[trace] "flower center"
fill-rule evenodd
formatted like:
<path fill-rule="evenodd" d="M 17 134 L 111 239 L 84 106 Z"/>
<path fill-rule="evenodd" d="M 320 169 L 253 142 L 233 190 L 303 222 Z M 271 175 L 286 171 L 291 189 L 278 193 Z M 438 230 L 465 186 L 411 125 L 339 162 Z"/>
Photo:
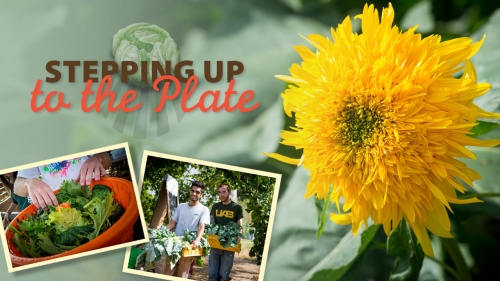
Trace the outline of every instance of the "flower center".
<path fill-rule="evenodd" d="M 341 116 L 343 117 L 342 128 L 343 137 L 341 142 L 345 145 L 356 146 L 367 146 L 371 144 L 372 136 L 383 126 L 383 119 L 377 108 L 369 108 L 365 106 L 354 103 L 349 103 L 342 108 Z"/>

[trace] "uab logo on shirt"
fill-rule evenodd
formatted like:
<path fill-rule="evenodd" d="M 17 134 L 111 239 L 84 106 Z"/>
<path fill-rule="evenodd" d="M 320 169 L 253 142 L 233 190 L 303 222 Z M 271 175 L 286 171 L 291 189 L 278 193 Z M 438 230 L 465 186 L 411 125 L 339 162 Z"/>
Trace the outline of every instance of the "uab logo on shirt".
<path fill-rule="evenodd" d="M 234 213 L 233 211 L 225 210 L 216 210 L 216 216 L 219 217 L 234 218 Z"/>

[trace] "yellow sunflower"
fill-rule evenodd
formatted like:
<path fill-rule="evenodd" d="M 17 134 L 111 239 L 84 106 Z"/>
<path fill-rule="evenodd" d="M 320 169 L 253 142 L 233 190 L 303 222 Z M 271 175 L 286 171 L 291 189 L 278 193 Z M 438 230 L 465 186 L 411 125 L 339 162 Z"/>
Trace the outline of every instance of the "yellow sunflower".
<path fill-rule="evenodd" d="M 311 172 L 305 198 L 314 195 L 324 199 L 333 188 L 329 199 L 337 205 L 338 214 L 332 213 L 329 217 L 338 224 L 351 224 L 354 235 L 370 217 L 375 224 L 382 224 L 387 234 L 398 225 L 402 217 L 410 224 L 427 255 L 434 256 L 427 230 L 441 237 L 451 237 L 450 222 L 446 209 L 453 211 L 448 203 L 461 204 L 480 202 L 477 198 L 458 200 L 455 189 L 462 193 L 467 192 L 458 179 L 470 185 L 481 176 L 456 158 L 475 158 L 474 154 L 464 146 L 494 146 L 500 144 L 499 140 L 481 141 L 468 136 L 478 117 L 499 118 L 497 114 L 486 112 L 473 104 L 474 98 L 484 94 L 492 87 L 486 83 L 477 83 L 475 69 L 469 59 L 478 51 L 484 39 L 473 44 L 471 38 L 462 38 L 441 42 L 440 36 L 434 35 L 424 38 L 415 32 L 417 26 L 401 33 L 397 26 L 393 26 L 394 11 L 391 4 L 382 11 L 381 21 L 373 5 L 365 5 L 363 13 L 355 17 L 362 20 L 362 34 L 353 33 L 349 16 L 335 29 L 331 29 L 332 40 L 319 35 L 309 35 L 306 40 L 316 48 L 316 53 L 302 45 L 294 47 L 304 61 L 300 65 L 294 64 L 290 69 L 291 76 L 275 76 L 291 84 L 283 94 L 285 112 L 290 116 L 295 112 L 296 126 L 281 133 L 282 143 L 303 150 L 302 159 L 293 159 L 274 153 L 267 155 L 283 162 L 303 166 Z M 459 79 L 451 76 L 463 69 L 463 74 Z M 342 214 L 338 203 L 343 196 Z"/>

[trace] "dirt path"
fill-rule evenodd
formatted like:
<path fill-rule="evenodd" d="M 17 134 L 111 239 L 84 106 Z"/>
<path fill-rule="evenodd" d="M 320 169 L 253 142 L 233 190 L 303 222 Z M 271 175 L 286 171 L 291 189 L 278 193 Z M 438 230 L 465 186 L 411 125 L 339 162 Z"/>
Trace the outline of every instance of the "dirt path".
<path fill-rule="evenodd" d="M 233 268 L 231 272 L 232 281 L 248 280 L 249 281 L 257 281 L 260 268 L 260 266 L 257 266 L 255 261 L 239 258 L 237 254 L 234 259 Z M 204 267 L 195 266 L 193 274 L 190 279 L 202 281 L 208 281 L 208 257 L 204 257 Z"/>

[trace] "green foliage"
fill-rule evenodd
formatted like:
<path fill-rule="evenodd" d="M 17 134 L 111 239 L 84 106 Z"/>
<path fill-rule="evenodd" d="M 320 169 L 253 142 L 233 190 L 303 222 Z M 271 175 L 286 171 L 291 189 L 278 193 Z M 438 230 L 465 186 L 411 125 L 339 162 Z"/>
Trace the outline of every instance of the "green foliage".
<path fill-rule="evenodd" d="M 316 206 L 318 210 L 318 229 L 316 235 L 316 239 L 320 238 L 324 231 L 327 220 L 327 213 L 329 202 L 328 198 L 330 198 L 330 195 L 332 191 L 331 188 L 325 200 L 315 199 Z"/>
<path fill-rule="evenodd" d="M 500 54 L 498 50 L 500 34 L 500 12 L 498 9 L 483 27 L 471 36 L 476 41 L 480 40 L 485 35 L 487 36 L 479 51 L 471 59 L 475 66 L 478 82 L 486 82 L 492 85 L 492 89 L 485 94 L 475 99 L 474 103 L 485 111 L 500 112 L 500 88 L 497 86 L 500 81 L 499 70 L 497 61 L 500 59 Z M 483 121 L 498 123 L 500 123 L 500 118 L 491 119 L 480 119 Z M 475 128 L 471 129 L 474 131 Z"/>
<path fill-rule="evenodd" d="M 72 180 L 66 180 L 62 182 L 61 188 L 56 196 L 59 203 L 66 202 L 70 203 L 71 207 L 76 209 L 82 211 L 84 206 L 88 203 L 89 199 L 91 196 L 92 192 L 88 186 L 82 186 L 78 183 Z"/>
<path fill-rule="evenodd" d="M 396 264 L 394 269 L 391 273 L 390 280 L 418 280 L 419 273 L 423 263 L 424 255 L 422 248 L 415 235 L 407 222 L 403 218 L 398 226 L 389 234 L 387 245 L 387 253 L 396 257 Z"/>
<path fill-rule="evenodd" d="M 145 173 L 140 196 L 146 222 L 150 222 L 157 202 L 160 191 L 162 179 L 167 174 L 179 181 L 179 191 L 187 186 L 182 185 L 183 181 L 181 180 L 189 169 L 189 165 L 186 163 L 167 159 L 163 159 L 149 156 L 146 163 Z"/>
<path fill-rule="evenodd" d="M 243 237 L 241 230 L 242 227 L 236 222 L 229 222 L 228 224 L 224 225 L 211 224 L 205 228 L 207 234 L 214 235 L 218 235 L 218 240 L 222 247 L 226 248 L 231 247 L 236 247 L 238 243 L 238 237 Z"/>
<path fill-rule="evenodd" d="M 84 210 L 85 209 L 89 210 L 83 214 L 89 215 L 93 219 L 94 223 L 94 232 L 89 235 L 89 239 L 91 240 L 97 237 L 99 234 L 110 226 L 110 221 L 109 223 L 108 218 L 112 215 L 116 208 L 116 204 L 113 204 L 113 193 L 111 192 L 106 196 L 105 200 L 101 200 L 97 197 L 94 197 L 88 204 L 84 206 Z"/>
<path fill-rule="evenodd" d="M 48 216 L 48 220 L 46 222 L 47 226 L 53 224 L 58 232 L 64 232 L 69 228 L 75 226 L 83 226 L 89 223 L 83 216 L 82 218 L 82 213 L 74 208 L 60 208 L 56 211 L 51 212 Z"/>
<path fill-rule="evenodd" d="M 499 127 L 500 125 L 500 124 L 496 123 L 489 122 L 483 121 L 478 121 L 477 120 L 478 124 L 472 128 L 470 132 L 475 133 L 470 137 L 478 137 L 482 135 L 486 134 L 491 131 Z"/>
<path fill-rule="evenodd" d="M 260 176 L 233 171 L 226 171 L 226 177 L 233 186 L 237 186 L 238 192 L 245 198 L 249 199 L 248 202 L 246 211 L 251 213 L 252 220 L 250 227 L 255 228 L 254 240 L 254 244 L 249 253 L 250 257 L 257 257 L 257 264 L 261 264 L 264 245 L 268 231 L 269 220 L 272 203 L 275 184 L 275 178 Z"/>
<path fill-rule="evenodd" d="M 83 244 L 88 241 L 88 235 L 94 231 L 93 227 L 89 225 L 83 226 L 76 226 L 68 228 L 67 230 L 56 234 L 54 238 L 54 243 L 68 246 L 75 245 L 79 245 Z"/>
<path fill-rule="evenodd" d="M 105 199 L 110 192 L 110 190 L 107 186 L 96 184 L 98 185 L 94 185 L 92 189 L 90 199 L 94 199 L 92 198 L 97 197 L 102 201 L 105 200 Z"/>
<path fill-rule="evenodd" d="M 475 31 L 483 25 L 494 11 L 500 7 L 500 3 L 496 1 L 478 0 L 444 1 L 396 0 L 391 2 L 396 12 L 395 17 L 395 23 L 401 25 L 405 28 L 419 24 L 418 32 L 425 34 L 438 33 L 444 36 L 446 40 L 468 34 Z M 387 7 L 388 1 L 373 0 L 368 2 L 359 0 L 347 1 L 311 0 L 279 0 L 286 6 L 294 12 L 314 18 L 327 25 L 336 27 L 339 22 L 343 20 L 344 15 L 353 15 L 360 13 L 365 3 L 372 4 L 380 11 L 382 7 Z"/>
<path fill-rule="evenodd" d="M 144 264 L 144 269 L 149 270 L 154 268 L 154 262 L 159 262 L 163 258 L 168 258 L 171 267 L 172 269 L 181 257 L 182 251 L 185 248 L 191 249 L 191 245 L 196 238 L 197 234 L 197 231 L 186 231 L 183 236 L 176 236 L 174 232 L 169 231 L 163 224 L 159 229 L 148 229 L 148 231 L 150 242 L 143 244 L 143 252 L 136 257 L 135 267 L 141 264 Z M 209 254 L 210 246 L 208 242 L 206 234 L 204 233 L 200 241 L 199 247 L 203 248 L 202 256 L 206 256 Z M 199 264 L 199 259 L 196 260 Z"/>
<path fill-rule="evenodd" d="M 66 250 L 59 247 L 54 244 L 49 237 L 48 233 L 40 233 L 37 235 L 39 240 L 37 241 L 38 243 L 37 244 L 41 251 L 48 254 L 49 255 L 54 255 L 62 253 L 66 251 Z"/>
<path fill-rule="evenodd" d="M 217 235 L 218 229 L 219 229 L 219 225 L 212 223 L 211 224 L 205 227 L 205 232 L 210 235 Z"/>
<path fill-rule="evenodd" d="M 87 186 L 82 186 L 78 183 L 73 180 L 64 180 L 61 185 L 60 192 L 61 193 L 66 193 L 68 197 L 69 196 L 74 197 L 80 197 L 89 198 L 91 194 L 91 189 Z"/>
<path fill-rule="evenodd" d="M 40 209 L 39 208 L 35 214 L 31 214 L 26 217 L 26 219 L 18 221 L 18 229 L 21 231 L 26 232 L 30 232 L 36 234 L 43 232 L 44 232 L 46 227 L 47 227 L 46 220 L 48 220 L 49 212 L 45 212 L 44 210 Z"/>
<path fill-rule="evenodd" d="M 340 280 L 349 269 L 364 252 L 373 239 L 380 225 L 374 225 L 356 236 L 351 233 L 347 233 L 333 250 L 320 262 L 305 275 L 298 280 L 309 280 L 313 281 L 326 280 Z"/>

